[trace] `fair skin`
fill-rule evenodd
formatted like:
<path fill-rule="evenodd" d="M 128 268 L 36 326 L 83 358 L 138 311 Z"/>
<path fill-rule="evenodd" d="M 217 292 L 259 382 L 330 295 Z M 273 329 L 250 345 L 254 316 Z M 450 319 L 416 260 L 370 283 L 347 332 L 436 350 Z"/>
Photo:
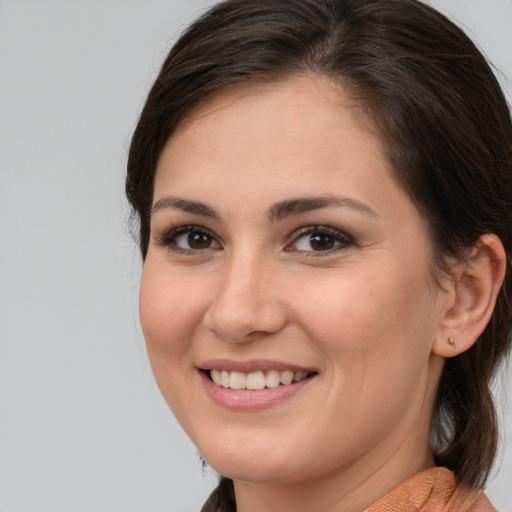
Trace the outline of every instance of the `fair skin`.
<path fill-rule="evenodd" d="M 492 312 L 494 288 L 466 278 L 466 268 L 459 265 L 452 276 L 433 279 L 431 249 L 425 221 L 389 172 L 380 139 L 368 127 L 360 108 L 325 77 L 305 76 L 270 85 L 243 85 L 216 94 L 192 111 L 167 143 L 158 162 L 151 220 L 151 238 L 144 266 L 140 296 L 141 321 L 152 367 L 163 396 L 192 440 L 211 467 L 234 480 L 238 511 L 361 511 L 404 480 L 435 465 L 428 440 L 432 402 L 444 359 L 470 346 Z M 498 280 L 500 272 L 489 257 L 492 238 L 472 255 Z M 467 310 L 478 303 L 480 309 L 467 329 Z M 457 336 L 456 348 L 446 343 L 449 336 Z M 298 381 L 289 384 L 290 371 Z M 211 379 L 232 379 L 222 384 Z"/>

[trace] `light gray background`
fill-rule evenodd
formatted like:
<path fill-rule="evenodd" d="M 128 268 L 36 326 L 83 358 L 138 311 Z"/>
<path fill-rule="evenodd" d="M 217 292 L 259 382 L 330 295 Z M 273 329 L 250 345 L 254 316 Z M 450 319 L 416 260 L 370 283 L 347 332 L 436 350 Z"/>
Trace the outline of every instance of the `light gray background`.
<path fill-rule="evenodd" d="M 0 512 L 197 512 L 216 480 L 211 472 L 203 473 L 193 446 L 178 427 L 159 394 L 150 371 L 137 318 L 137 293 L 140 265 L 138 254 L 125 229 L 126 208 L 123 197 L 123 178 L 128 142 L 144 97 L 173 38 L 210 0 L 0 0 Z M 502 82 L 512 97 L 512 0 L 437 0 L 432 2 L 461 22 L 503 73 Z M 498 477 L 491 484 L 488 493 L 502 512 L 512 512 L 512 414 L 502 409 L 503 433 L 509 433 Z M 512 401 L 512 380 L 507 375 L 504 385 Z"/>

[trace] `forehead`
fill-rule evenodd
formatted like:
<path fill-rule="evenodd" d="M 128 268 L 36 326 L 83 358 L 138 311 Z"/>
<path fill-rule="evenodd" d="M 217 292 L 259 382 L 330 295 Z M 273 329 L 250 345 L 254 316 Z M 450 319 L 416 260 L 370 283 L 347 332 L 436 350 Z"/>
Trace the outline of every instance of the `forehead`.
<path fill-rule="evenodd" d="M 264 158 L 265 154 L 284 157 L 286 149 L 302 152 L 311 149 L 325 152 L 329 146 L 350 146 L 350 138 L 362 145 L 372 146 L 382 164 L 388 166 L 380 138 L 361 101 L 329 78 L 314 74 L 306 74 L 275 82 L 243 82 L 213 93 L 186 113 L 167 142 L 157 164 L 157 174 L 163 169 L 162 160 L 171 152 L 177 159 L 184 144 L 188 147 L 187 156 L 192 159 L 199 155 L 198 151 L 209 144 L 212 155 L 219 156 L 221 152 L 235 154 L 237 148 L 245 150 L 252 148 L 259 153 L 259 159 Z M 336 140 L 336 133 L 343 135 Z"/>
<path fill-rule="evenodd" d="M 255 80 L 242 81 L 221 89 L 210 94 L 200 102 L 188 110 L 180 120 L 171 138 L 190 128 L 199 121 L 203 121 L 220 110 L 233 108 L 239 101 L 266 97 L 268 101 L 267 105 L 269 109 L 266 113 L 279 112 L 283 94 L 291 95 L 298 109 L 302 108 L 306 116 L 307 107 L 311 105 L 311 97 L 321 98 L 323 103 L 331 112 L 333 117 L 337 117 L 342 110 L 344 116 L 351 115 L 352 120 L 371 133 L 376 134 L 375 126 L 362 99 L 348 87 L 345 87 L 323 75 L 312 73 L 304 73 L 278 80 L 267 81 Z M 252 123 L 256 122 L 257 118 L 253 116 Z M 214 122 L 219 122 L 217 117 Z M 312 120 L 317 116 L 312 116 Z"/>

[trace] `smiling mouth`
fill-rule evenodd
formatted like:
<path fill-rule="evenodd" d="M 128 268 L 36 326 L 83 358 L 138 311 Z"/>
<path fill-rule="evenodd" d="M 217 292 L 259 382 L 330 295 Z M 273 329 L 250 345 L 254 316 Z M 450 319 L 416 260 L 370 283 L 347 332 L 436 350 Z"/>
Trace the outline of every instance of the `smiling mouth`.
<path fill-rule="evenodd" d="M 238 390 L 261 390 L 267 388 L 275 388 L 279 386 L 289 386 L 315 376 L 317 372 L 297 371 L 284 371 L 270 370 L 265 372 L 259 371 L 247 373 L 214 369 L 206 370 L 206 374 L 214 384 L 220 387 Z"/>

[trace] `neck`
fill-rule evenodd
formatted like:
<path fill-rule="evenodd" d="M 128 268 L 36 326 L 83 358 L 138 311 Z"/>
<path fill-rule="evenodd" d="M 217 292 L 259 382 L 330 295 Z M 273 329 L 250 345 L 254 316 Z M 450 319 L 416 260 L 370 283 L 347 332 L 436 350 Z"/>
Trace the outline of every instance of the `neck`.
<path fill-rule="evenodd" d="M 234 481 L 234 485 L 238 512 L 273 512 L 291 509 L 295 512 L 310 512 L 314 510 L 318 512 L 362 512 L 398 485 L 418 473 L 435 466 L 433 455 L 428 443 L 404 442 L 394 452 L 383 457 L 379 464 L 375 466 L 375 452 L 372 453 L 372 462 L 364 456 L 347 466 L 309 480 L 268 484 Z M 404 451 L 414 455 L 411 457 L 404 457 Z M 370 472 L 368 468 L 378 468 Z"/>

